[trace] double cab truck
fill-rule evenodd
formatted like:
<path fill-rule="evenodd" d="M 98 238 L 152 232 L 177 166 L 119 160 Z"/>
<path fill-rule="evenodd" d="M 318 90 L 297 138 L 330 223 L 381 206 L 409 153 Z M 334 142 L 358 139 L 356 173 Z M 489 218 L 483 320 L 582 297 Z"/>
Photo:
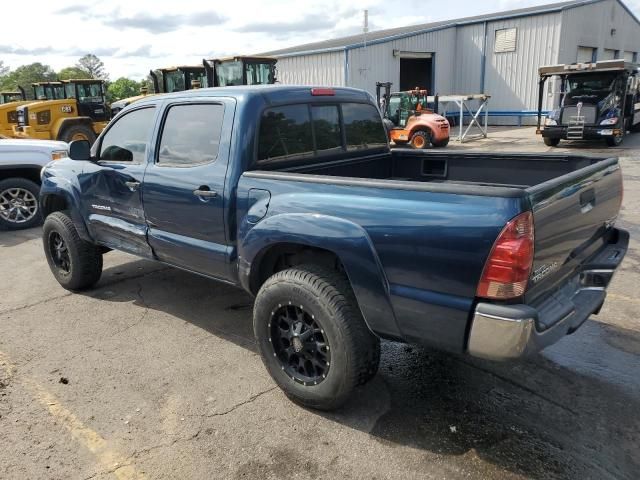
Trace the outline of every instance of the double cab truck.
<path fill-rule="evenodd" d="M 423 344 L 459 354 L 506 361 L 532 354 L 573 332 L 604 304 L 606 287 L 626 253 L 629 233 L 614 227 L 622 199 L 622 177 L 618 159 L 562 155 L 454 153 L 389 148 L 380 112 L 370 94 L 356 89 L 272 85 L 211 88 L 150 97 L 130 105 L 111 121 L 91 148 L 85 140 L 70 143 L 70 158 L 53 162 L 42 171 L 41 208 L 46 218 L 43 230 L 44 253 L 55 278 L 67 290 L 89 289 L 100 280 L 103 255 L 114 248 L 243 288 L 254 296 L 253 329 L 265 366 L 276 383 L 296 402 L 319 409 L 333 409 L 347 400 L 355 387 L 373 378 L 379 365 L 381 338 Z"/>
<path fill-rule="evenodd" d="M 555 147 L 562 139 L 573 140 L 604 140 L 608 146 L 619 146 L 628 131 L 637 131 L 640 126 L 640 82 L 639 65 L 619 60 L 608 60 L 600 62 L 545 66 L 539 68 L 538 132 L 542 135 L 545 145 Z M 541 126 L 544 84 L 551 78 L 557 78 L 556 89 L 559 85 L 558 106 L 550 112 Z M 554 87 L 551 81 L 549 89 L 552 96 Z"/>

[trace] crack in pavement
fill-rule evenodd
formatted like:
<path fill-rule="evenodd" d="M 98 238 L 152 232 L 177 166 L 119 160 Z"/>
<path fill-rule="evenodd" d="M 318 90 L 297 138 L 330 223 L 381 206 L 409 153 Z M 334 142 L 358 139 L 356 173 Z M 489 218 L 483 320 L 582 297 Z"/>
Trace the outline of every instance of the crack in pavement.
<path fill-rule="evenodd" d="M 148 272 L 107 282 L 100 284 L 91 291 L 94 292 L 98 292 L 104 288 L 120 283 L 145 277 L 153 274 L 169 270 L 173 267 L 164 267 Z M 8 313 L 12 313 L 43 304 L 64 298 L 75 294 L 75 292 L 66 292 L 61 295 L 45 299 L 32 303 L 16 307 L 12 307 L 5 310 L 0 310 L 0 316 Z M 85 296 L 95 299 L 97 296 L 86 294 Z"/>
<path fill-rule="evenodd" d="M 113 337 L 133 328 L 143 322 L 146 317 L 148 313 L 150 308 L 142 294 L 142 290 L 143 288 L 141 283 L 138 283 L 137 295 L 144 308 L 144 309 L 140 317 L 136 321 L 129 325 L 113 333 L 110 337 Z"/>
<path fill-rule="evenodd" d="M 266 390 L 258 393 L 252 396 L 248 399 L 233 406 L 227 410 L 223 412 L 201 415 L 207 418 L 210 418 L 219 416 L 223 416 L 228 414 L 247 404 L 251 403 L 260 397 L 268 393 L 277 389 L 277 386 L 274 386 Z"/>

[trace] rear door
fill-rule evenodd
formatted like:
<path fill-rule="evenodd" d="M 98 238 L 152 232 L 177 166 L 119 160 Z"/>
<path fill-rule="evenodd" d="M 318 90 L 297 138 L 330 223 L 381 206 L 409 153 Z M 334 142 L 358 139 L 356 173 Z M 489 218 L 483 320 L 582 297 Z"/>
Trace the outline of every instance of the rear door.
<path fill-rule="evenodd" d="M 231 278 L 228 260 L 232 249 L 227 245 L 224 217 L 225 201 L 225 179 L 228 162 L 235 101 L 228 99 L 206 98 L 167 103 L 164 108 L 153 161 L 149 166 L 144 177 L 143 198 L 147 224 L 149 228 L 148 241 L 156 256 L 162 261 L 196 272 L 223 279 Z"/>
<path fill-rule="evenodd" d="M 146 240 L 146 225 L 142 208 L 141 185 L 147 164 L 147 156 L 156 115 L 156 107 L 146 106 L 128 112 L 110 125 L 95 147 L 97 162 L 87 164 L 79 178 L 81 186 L 82 205 L 85 210 L 84 215 L 88 220 L 88 226 L 95 240 L 105 245 L 130 252 L 138 255 L 150 257 L 151 253 Z"/>
<path fill-rule="evenodd" d="M 569 276 L 575 274 L 583 261 L 602 246 L 605 233 L 615 220 L 619 211 L 622 197 L 622 176 L 617 159 L 613 158 L 598 162 L 574 172 L 543 183 L 527 190 L 530 195 L 534 218 L 535 242 L 534 259 L 527 297 L 531 300 L 542 294 L 552 291 L 554 286 Z"/>

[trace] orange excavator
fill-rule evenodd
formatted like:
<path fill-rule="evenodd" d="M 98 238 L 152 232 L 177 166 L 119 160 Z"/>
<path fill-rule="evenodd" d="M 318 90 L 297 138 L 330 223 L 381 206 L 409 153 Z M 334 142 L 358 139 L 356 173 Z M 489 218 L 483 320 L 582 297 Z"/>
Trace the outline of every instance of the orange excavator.
<path fill-rule="evenodd" d="M 391 93 L 392 82 L 376 82 L 376 88 L 377 100 L 384 117 L 384 121 L 391 142 L 398 146 L 409 145 L 414 148 L 421 149 L 431 147 L 445 147 L 449 142 L 450 125 L 446 118 L 429 109 L 427 102 L 428 98 L 427 91 L 417 87 L 413 90 Z M 380 92 L 384 88 L 384 93 Z"/>

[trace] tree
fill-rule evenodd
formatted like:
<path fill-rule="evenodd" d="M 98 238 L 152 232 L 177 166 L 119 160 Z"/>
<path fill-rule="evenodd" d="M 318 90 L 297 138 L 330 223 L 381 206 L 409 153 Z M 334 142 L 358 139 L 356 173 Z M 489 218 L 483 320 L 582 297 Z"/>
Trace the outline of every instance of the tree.
<path fill-rule="evenodd" d="M 109 77 L 104 68 L 104 64 L 98 57 L 93 54 L 86 54 L 78 60 L 76 67 L 82 70 L 88 74 L 90 78 L 107 80 Z"/>
<path fill-rule="evenodd" d="M 18 86 L 22 86 L 26 91 L 28 99 L 34 99 L 33 90 L 30 85 L 35 82 L 49 81 L 53 81 L 57 80 L 57 75 L 50 66 L 38 62 L 27 65 L 24 65 L 19 67 L 0 78 L 0 89 L 5 90 L 16 90 Z"/>
<path fill-rule="evenodd" d="M 110 102 L 116 101 L 121 99 L 139 95 L 140 93 L 141 84 L 128 78 L 122 77 L 109 84 L 107 91 L 107 93 Z"/>
<path fill-rule="evenodd" d="M 0 77 L 5 76 L 9 71 L 9 67 L 5 66 L 3 61 L 1 59 L 0 61 Z"/>
<path fill-rule="evenodd" d="M 82 69 L 75 66 L 67 67 L 63 69 L 58 72 L 58 77 L 60 80 L 81 79 L 87 79 L 92 78 L 86 71 Z"/>

